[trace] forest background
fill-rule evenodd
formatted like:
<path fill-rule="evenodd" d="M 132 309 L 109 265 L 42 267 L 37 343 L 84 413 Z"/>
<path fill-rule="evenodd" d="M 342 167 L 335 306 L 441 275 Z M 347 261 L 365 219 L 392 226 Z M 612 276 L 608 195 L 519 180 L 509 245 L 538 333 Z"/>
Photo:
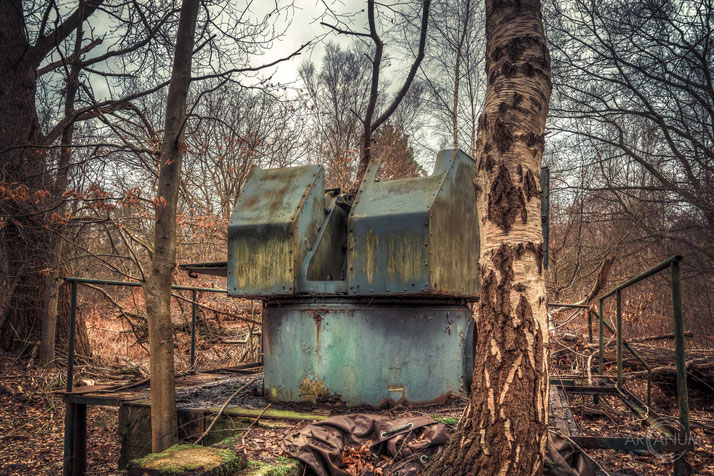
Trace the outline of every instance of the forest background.
<path fill-rule="evenodd" d="M 2 164 L 0 168 L 0 345 L 6 353 L 43 363 L 66 362 L 69 292 L 62 276 L 144 281 L 152 255 L 159 145 L 179 9 L 178 2 L 61 2 L 2 2 L 0 73 L 5 78 L 0 106 Z M 553 86 L 544 160 L 551 174 L 550 242 L 546 278 L 551 301 L 576 302 L 588 294 L 604 266 L 613 285 L 674 254 L 685 255 L 683 289 L 689 345 L 710 347 L 714 339 L 714 114 L 712 4 L 706 1 L 547 1 L 543 3 L 544 22 L 552 58 Z M 378 5 L 376 19 L 384 47 L 381 77 L 373 97 L 373 51 L 368 37 L 346 33 L 366 30 L 364 3 L 202 3 L 197 24 L 178 212 L 178 263 L 225 261 L 227 223 L 251 168 L 310 164 L 324 165 L 329 186 L 349 190 L 356 179 L 365 115 L 373 98 L 377 117 L 390 107 L 418 53 L 421 2 L 398 1 Z M 456 147 L 475 157 L 477 127 L 486 88 L 482 2 L 470 0 L 446 0 L 432 4 L 423 58 L 397 109 L 373 134 L 371 154 L 381 160 L 380 180 L 396 179 L 430 173 L 437 150 Z M 146 374 L 147 325 L 141 291 L 82 286 L 79 303 L 79 354 L 99 365 L 127 367 Z M 225 365 L 260 358 L 254 327 L 232 317 L 260 316 L 259 303 L 201 295 L 198 365 Z M 624 336 L 671 333 L 668 284 L 664 276 L 637 286 L 624 297 Z M 191 311 L 184 297 L 174 301 L 178 372 L 188 367 L 186 326 Z M 220 280 L 193 279 L 176 270 L 176 283 L 222 287 Z M 568 330 L 583 330 L 583 320 L 567 321 Z M 245 348 L 230 343 L 236 340 L 252 343 Z"/>

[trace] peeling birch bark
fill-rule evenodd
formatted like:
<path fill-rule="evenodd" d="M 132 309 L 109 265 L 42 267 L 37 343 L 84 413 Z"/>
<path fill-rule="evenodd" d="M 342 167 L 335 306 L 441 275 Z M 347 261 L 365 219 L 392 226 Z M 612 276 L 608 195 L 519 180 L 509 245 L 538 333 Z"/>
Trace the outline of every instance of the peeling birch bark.
<path fill-rule="evenodd" d="M 550 60 L 543 31 L 539 0 L 513 1 L 486 0 L 487 68 L 488 82 L 485 107 L 478 124 L 476 192 L 480 223 L 481 243 L 480 274 L 482 291 L 479 307 L 474 377 L 467 414 L 471 416 L 461 421 L 454 436 L 442 453 L 428 465 L 425 475 L 480 474 L 538 474 L 542 468 L 547 440 L 547 407 L 548 403 L 546 293 L 542 267 L 543 245 L 540 215 L 540 192 L 538 188 L 546 119 L 551 91 Z"/>

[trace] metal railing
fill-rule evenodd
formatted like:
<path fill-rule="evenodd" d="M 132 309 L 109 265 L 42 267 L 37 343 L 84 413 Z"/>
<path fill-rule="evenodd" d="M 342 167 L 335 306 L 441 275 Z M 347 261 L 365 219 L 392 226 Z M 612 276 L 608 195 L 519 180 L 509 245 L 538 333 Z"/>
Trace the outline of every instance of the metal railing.
<path fill-rule="evenodd" d="M 143 285 L 139 282 L 106 280 L 74 277 L 67 277 L 63 279 L 71 285 L 69 335 L 66 391 L 71 392 L 73 388 L 73 379 L 74 365 L 76 322 L 77 298 L 77 289 L 79 284 L 90 285 L 106 285 L 124 287 L 140 287 Z M 191 306 L 191 323 L 190 334 L 191 338 L 190 351 L 190 368 L 193 369 L 195 365 L 196 335 L 196 322 L 197 292 L 221 293 L 226 294 L 227 289 L 172 285 L 170 289 L 182 291 L 192 291 Z"/>
<path fill-rule="evenodd" d="M 63 475 L 84 474 L 86 470 L 86 404 L 80 404 L 72 403 L 68 395 L 73 391 L 74 371 L 77 298 L 77 290 L 79 285 L 105 285 L 121 287 L 142 287 L 141 282 L 107 280 L 73 277 L 68 277 L 63 280 L 71 285 L 70 317 L 69 328 L 68 357 L 66 381 L 66 390 L 67 394 L 66 405 L 64 443 Z M 191 291 L 191 319 L 190 334 L 191 338 L 190 351 L 190 369 L 195 370 L 196 334 L 196 309 L 199 305 L 197 301 L 197 292 L 203 292 L 227 294 L 227 289 L 172 285 L 170 289 L 180 291 Z M 256 323 L 251 319 L 241 318 L 234 316 L 246 321 Z M 187 300 L 189 299 L 173 295 L 178 299 Z"/>
<path fill-rule="evenodd" d="M 604 329 L 608 330 L 615 335 L 617 350 L 616 358 L 617 370 L 617 388 L 624 387 L 622 350 L 624 346 L 643 366 L 647 372 L 647 407 L 651 406 L 652 375 L 653 371 L 651 366 L 631 345 L 622 339 L 622 291 L 631 286 L 667 269 L 671 270 L 671 282 L 675 345 L 677 396 L 680 427 L 676 440 L 691 443 L 688 400 L 682 304 L 681 299 L 681 287 L 680 264 L 684 257 L 678 255 L 671 257 L 657 265 L 636 276 L 603 295 L 600 299 L 597 314 L 590 306 L 576 304 L 554 303 L 548 303 L 548 307 L 578 308 L 587 310 L 589 343 L 593 343 L 592 321 L 594 316 L 598 321 L 598 338 L 599 374 L 604 375 Z M 604 301 L 612 296 L 616 297 L 616 324 L 614 328 L 604 320 Z M 684 454 L 675 461 L 674 471 L 675 475 L 685 474 L 686 468 L 685 458 Z"/>
<path fill-rule="evenodd" d="M 616 335 L 617 355 L 617 387 L 622 387 L 624 381 L 623 374 L 622 350 L 623 346 L 637 358 L 648 371 L 648 407 L 651 403 L 652 367 L 626 342 L 622 340 L 622 291 L 631 286 L 669 268 L 671 273 L 671 282 L 675 345 L 677 396 L 679 413 L 680 433 L 677 437 L 682 437 L 687 442 L 691 442 L 689 415 L 685 352 L 685 348 L 681 294 L 680 264 L 683 258 L 678 255 L 670 258 L 627 281 L 604 295 L 600 299 L 598 312 L 599 330 L 599 374 L 604 372 L 604 328 L 606 327 Z M 616 325 L 614 330 L 604 319 L 604 301 L 614 295 L 616 299 Z M 683 455 L 675 461 L 674 475 L 685 474 L 686 468 L 685 458 Z"/>

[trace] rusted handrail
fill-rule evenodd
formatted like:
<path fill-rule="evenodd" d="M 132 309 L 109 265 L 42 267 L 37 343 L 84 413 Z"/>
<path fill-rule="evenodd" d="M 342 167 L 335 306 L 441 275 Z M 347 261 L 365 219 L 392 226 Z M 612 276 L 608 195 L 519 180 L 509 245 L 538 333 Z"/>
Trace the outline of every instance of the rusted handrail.
<path fill-rule="evenodd" d="M 669 258 L 661 263 L 634 277 L 604 295 L 600 298 L 598 315 L 599 325 L 599 373 L 604 373 L 604 343 L 603 336 L 605 327 L 616 335 L 617 343 L 617 386 L 622 388 L 623 382 L 622 345 L 624 345 L 648 370 L 648 405 L 650 404 L 651 378 L 651 367 L 627 343 L 622 341 L 622 314 L 621 295 L 623 290 L 668 268 L 671 270 L 671 281 L 675 344 L 675 350 L 677 373 L 677 394 L 681 432 L 686 441 L 690 441 L 690 431 L 686 369 L 682 306 L 681 301 L 681 289 L 680 266 L 683 256 L 677 255 Z M 614 295 L 616 296 L 616 328 L 614 331 L 611 326 L 604 321 L 604 300 Z M 683 455 L 675 461 L 674 475 L 685 474 L 686 468 L 685 457 Z"/>
<path fill-rule="evenodd" d="M 647 371 L 647 405 L 651 407 L 651 398 L 652 376 L 652 368 L 648 362 L 634 349 L 630 345 L 627 341 L 622 341 L 622 345 L 644 366 Z M 612 333 L 614 334 L 617 332 L 605 321 L 603 321 L 604 326 Z M 594 311 L 591 310 L 588 312 L 594 314 Z"/>
<path fill-rule="evenodd" d="M 76 326 L 77 291 L 78 284 L 91 285 L 107 285 L 125 287 L 141 287 L 142 283 L 134 281 L 121 281 L 74 277 L 67 277 L 63 280 L 71 285 L 70 317 L 69 328 L 68 357 L 66 390 L 69 394 L 73 389 L 73 382 Z M 86 411 L 86 407 L 73 405 L 68 402 L 65 421 L 64 457 L 63 475 L 72 474 L 74 465 L 73 442 L 75 431 L 76 411 Z M 185 291 L 192 291 L 192 298 L 191 302 L 192 310 L 190 360 L 190 367 L 192 371 L 195 365 L 196 331 L 196 306 L 197 292 L 227 293 L 227 289 L 172 285 L 170 289 Z"/>
<path fill-rule="evenodd" d="M 74 277 L 65 277 L 64 281 L 70 283 L 72 287 L 70 309 L 70 321 L 68 351 L 68 360 L 66 388 L 67 392 L 71 392 L 73 387 L 73 374 L 75 342 L 76 314 L 77 288 L 78 284 L 87 284 L 107 285 L 125 287 L 141 287 L 142 283 L 135 281 L 121 281 Z M 190 362 L 190 368 L 193 369 L 195 365 L 195 352 L 196 306 L 196 292 L 228 293 L 226 289 L 172 285 L 170 289 L 188 291 L 192 291 L 192 297 L 191 304 L 192 310 L 191 333 Z"/>

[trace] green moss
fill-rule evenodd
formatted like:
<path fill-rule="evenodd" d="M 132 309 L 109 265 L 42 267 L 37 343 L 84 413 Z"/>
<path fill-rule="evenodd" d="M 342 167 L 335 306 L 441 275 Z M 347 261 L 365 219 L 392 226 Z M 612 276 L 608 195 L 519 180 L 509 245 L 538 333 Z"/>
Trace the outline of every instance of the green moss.
<path fill-rule="evenodd" d="M 301 476 L 303 473 L 303 469 L 304 465 L 298 460 L 281 456 L 269 463 L 254 461 L 249 461 L 247 467 L 243 472 L 239 473 L 242 476 Z"/>
<path fill-rule="evenodd" d="M 329 414 L 317 413 L 318 412 L 304 413 L 286 410 L 281 410 L 267 409 L 261 418 L 272 419 L 301 420 L 305 420 L 309 421 L 316 420 L 324 420 L 329 418 Z M 264 410 L 258 409 L 247 409 L 234 407 L 232 408 L 227 408 L 223 413 L 227 415 L 245 417 L 257 417 Z M 218 412 L 220 408 L 212 408 L 209 410 Z"/>
<path fill-rule="evenodd" d="M 230 446 L 238 444 L 242 442 L 241 439 L 241 434 L 237 434 L 232 436 L 227 437 L 215 444 L 217 446 Z"/>
<path fill-rule="evenodd" d="M 230 450 L 206 447 L 190 444 L 175 445 L 161 453 L 154 453 L 133 461 L 132 464 L 143 468 L 157 470 L 162 474 L 180 474 L 186 471 L 201 468 L 216 476 L 232 474 L 241 468 L 241 456 Z"/>
<path fill-rule="evenodd" d="M 459 420 L 459 418 L 453 417 L 445 417 L 437 415 L 434 415 L 433 418 L 435 421 L 448 425 L 454 425 L 458 424 Z"/>

